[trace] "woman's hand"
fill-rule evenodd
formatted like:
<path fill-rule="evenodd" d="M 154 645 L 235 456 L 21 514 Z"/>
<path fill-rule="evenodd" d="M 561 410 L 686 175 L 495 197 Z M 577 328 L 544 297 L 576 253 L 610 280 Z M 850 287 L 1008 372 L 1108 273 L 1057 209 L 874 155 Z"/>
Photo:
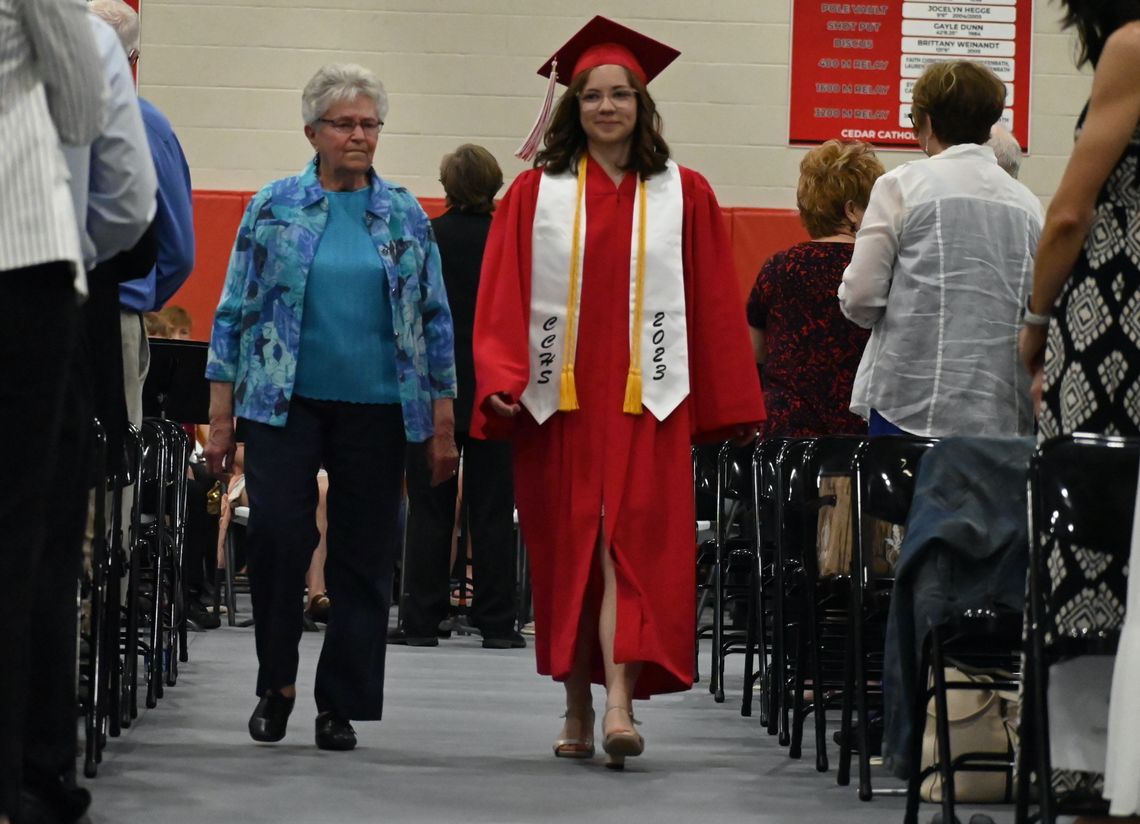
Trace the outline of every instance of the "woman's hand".
<path fill-rule="evenodd" d="M 496 393 L 488 397 L 488 401 L 493 411 L 501 417 L 512 418 L 518 414 L 521 408 L 519 403 L 512 401 L 509 395 L 505 393 Z"/>
<path fill-rule="evenodd" d="M 204 452 L 207 468 L 212 475 L 219 476 L 232 469 L 236 448 L 236 444 L 234 436 L 234 425 L 232 419 L 218 419 L 210 423 L 207 442 L 204 448 Z"/>
<path fill-rule="evenodd" d="M 1019 356 L 1031 377 L 1043 368 L 1044 356 L 1048 327 L 1024 324 L 1019 333 L 1018 344 Z"/>
<path fill-rule="evenodd" d="M 459 453 L 452 432 L 441 432 L 432 436 L 428 442 L 428 460 L 431 471 L 431 486 L 437 486 L 457 475 L 459 464 Z"/>
<path fill-rule="evenodd" d="M 1044 356 L 1048 327 L 1024 324 L 1019 332 L 1018 345 L 1019 355 L 1031 378 L 1031 395 L 1034 405 L 1035 417 L 1039 409 L 1042 397 Z"/>
<path fill-rule="evenodd" d="M 208 415 L 209 423 L 209 432 L 203 449 L 207 467 L 211 474 L 219 476 L 232 469 L 236 450 L 236 444 L 234 436 L 234 386 L 233 382 L 210 381 L 210 399 Z"/>

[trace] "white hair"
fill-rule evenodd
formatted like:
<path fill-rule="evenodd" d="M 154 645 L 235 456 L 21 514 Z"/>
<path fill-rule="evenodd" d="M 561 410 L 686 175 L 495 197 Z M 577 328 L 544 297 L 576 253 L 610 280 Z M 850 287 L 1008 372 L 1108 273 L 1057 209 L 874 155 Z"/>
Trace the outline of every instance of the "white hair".
<path fill-rule="evenodd" d="M 128 54 L 139 49 L 140 37 L 139 17 L 136 11 L 123 0 L 93 0 L 87 4 L 89 12 L 97 16 L 109 24 L 115 31 L 125 50 Z"/>
<path fill-rule="evenodd" d="M 323 65 L 307 83 L 302 93 L 302 116 L 306 125 L 314 125 L 335 103 L 348 102 L 363 96 L 375 101 L 378 119 L 382 122 L 386 119 L 389 107 L 387 95 L 383 85 L 370 70 L 356 64 L 334 64 Z"/>
<path fill-rule="evenodd" d="M 990 139 L 985 144 L 993 149 L 999 166 L 1013 178 L 1018 178 L 1022 156 L 1021 149 L 1016 139 L 1001 125 L 996 124 L 991 128 Z"/>

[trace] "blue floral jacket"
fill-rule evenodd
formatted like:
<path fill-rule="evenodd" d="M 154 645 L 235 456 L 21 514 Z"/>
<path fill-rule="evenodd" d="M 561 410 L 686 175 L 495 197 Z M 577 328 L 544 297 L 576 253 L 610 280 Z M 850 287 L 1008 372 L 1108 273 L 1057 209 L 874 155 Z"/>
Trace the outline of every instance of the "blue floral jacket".
<path fill-rule="evenodd" d="M 239 227 L 212 331 L 206 377 L 212 381 L 234 382 L 235 415 L 246 419 L 284 427 L 294 386 L 307 278 L 328 218 L 328 204 L 312 161 L 300 174 L 270 183 L 253 197 Z M 409 442 L 423 442 L 433 435 L 432 400 L 456 397 L 452 321 L 442 278 L 439 253 L 428 218 L 417 200 L 404 188 L 387 183 L 373 172 L 366 222 L 388 277 L 396 342 L 396 366 L 406 437 Z"/>

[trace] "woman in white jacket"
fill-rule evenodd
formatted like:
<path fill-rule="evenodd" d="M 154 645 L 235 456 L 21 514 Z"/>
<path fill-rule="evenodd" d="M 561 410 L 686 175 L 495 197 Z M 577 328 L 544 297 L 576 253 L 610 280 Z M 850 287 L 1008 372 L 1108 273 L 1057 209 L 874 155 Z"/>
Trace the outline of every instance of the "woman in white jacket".
<path fill-rule="evenodd" d="M 879 178 L 874 187 L 838 295 L 845 316 L 872 331 L 853 388 L 851 410 L 869 420 L 871 434 L 906 433 L 925 436 L 1029 434 L 1033 429 L 1028 377 L 1017 361 L 1016 341 L 1042 221 L 1042 209 L 1035 195 L 999 167 L 992 149 L 984 145 L 1003 110 L 1006 87 L 987 67 L 966 60 L 931 64 L 915 84 L 911 114 L 919 144 L 929 157 L 902 165 Z"/>

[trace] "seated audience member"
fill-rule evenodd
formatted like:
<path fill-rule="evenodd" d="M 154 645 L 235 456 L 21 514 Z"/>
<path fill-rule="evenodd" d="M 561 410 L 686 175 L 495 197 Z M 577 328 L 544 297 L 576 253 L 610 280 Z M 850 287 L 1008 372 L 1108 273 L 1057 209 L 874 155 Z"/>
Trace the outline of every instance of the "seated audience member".
<path fill-rule="evenodd" d="M 209 583 L 213 577 L 212 552 L 218 527 L 218 516 L 210 513 L 207 503 L 207 496 L 215 480 L 200 463 L 191 463 L 188 473 L 186 496 L 186 517 L 182 559 L 183 584 L 185 595 L 186 618 L 198 629 L 205 630 L 217 628 L 221 621 L 208 607 L 212 593 Z"/>
<path fill-rule="evenodd" d="M 1037 197 L 999 168 L 992 149 L 984 145 L 1003 110 L 1006 88 L 988 67 L 966 61 L 949 61 L 929 65 L 914 86 L 912 116 L 918 141 L 928 158 L 909 162 L 883 175 L 874 186 L 852 256 L 838 293 L 843 314 L 872 332 L 854 383 L 851 410 L 869 420 L 870 434 L 910 433 L 923 436 L 972 435 L 999 436 L 1031 433 L 1033 425 L 1028 376 L 1009 355 L 1015 343 L 1042 221 L 1042 209 Z"/>
<path fill-rule="evenodd" d="M 481 146 L 465 144 L 443 158 L 439 174 L 446 194 L 448 212 L 431 222 L 440 251 L 443 274 L 455 332 L 455 355 L 458 391 L 455 413 L 456 441 L 463 457 L 462 489 L 471 536 L 474 590 L 470 616 L 472 624 L 482 632 L 484 648 L 506 649 L 526 647 L 524 638 L 514 630 L 515 555 L 511 453 L 508 443 L 471 439 L 468 434 L 475 383 L 472 349 L 472 334 L 482 258 L 495 207 L 494 198 L 504 179 L 495 157 Z M 449 573 L 460 481 L 458 475 L 433 488 L 425 444 L 409 444 L 407 460 L 409 509 L 404 571 L 404 627 L 390 636 L 393 642 L 421 646 L 438 645 L 437 630 L 448 611 Z"/>
<path fill-rule="evenodd" d="M 312 620 L 321 623 L 327 623 L 331 607 L 331 600 L 325 578 L 325 564 L 327 557 L 327 509 L 328 475 L 326 470 L 322 469 L 317 473 L 318 498 L 316 517 L 319 539 L 308 568 L 305 579 L 308 601 L 306 613 Z"/>
<path fill-rule="evenodd" d="M 169 328 L 164 319 L 158 312 L 147 312 L 143 317 L 147 338 L 166 338 L 170 337 Z"/>
<path fill-rule="evenodd" d="M 305 611 L 314 622 L 326 623 L 331 605 L 324 574 L 325 560 L 327 556 L 327 506 L 328 474 L 323 469 L 317 473 L 318 499 L 316 514 L 316 522 L 319 533 L 319 540 L 313 554 L 305 580 L 308 597 L 308 605 Z M 245 488 L 245 448 L 240 444 L 236 447 L 234 459 L 231 465 L 232 471 L 228 478 L 226 493 L 222 496 L 217 535 L 216 562 L 219 569 L 225 566 L 225 540 L 232 521 L 235 507 L 249 507 L 249 498 Z"/>
<path fill-rule="evenodd" d="M 762 267 L 748 300 L 747 315 L 757 361 L 761 366 L 768 418 L 763 431 L 768 436 L 806 437 L 836 434 L 854 434 L 866 431 L 864 422 L 848 410 L 855 373 L 869 334 L 844 318 L 833 298 L 852 255 L 853 245 L 874 183 L 885 170 L 868 143 L 831 140 L 807 153 L 801 162 L 797 198 L 801 219 L 812 239 L 775 254 Z"/>
<path fill-rule="evenodd" d="M 165 322 L 169 330 L 168 337 L 178 340 L 191 340 L 192 328 L 192 319 L 190 314 L 185 308 L 175 305 L 169 305 L 162 309 L 159 314 Z"/>
<path fill-rule="evenodd" d="M 998 165 L 1012 177 L 1018 179 L 1022 157 L 1021 149 L 1017 139 L 1000 124 L 995 124 L 991 128 L 990 137 L 986 145 L 993 149 Z"/>

